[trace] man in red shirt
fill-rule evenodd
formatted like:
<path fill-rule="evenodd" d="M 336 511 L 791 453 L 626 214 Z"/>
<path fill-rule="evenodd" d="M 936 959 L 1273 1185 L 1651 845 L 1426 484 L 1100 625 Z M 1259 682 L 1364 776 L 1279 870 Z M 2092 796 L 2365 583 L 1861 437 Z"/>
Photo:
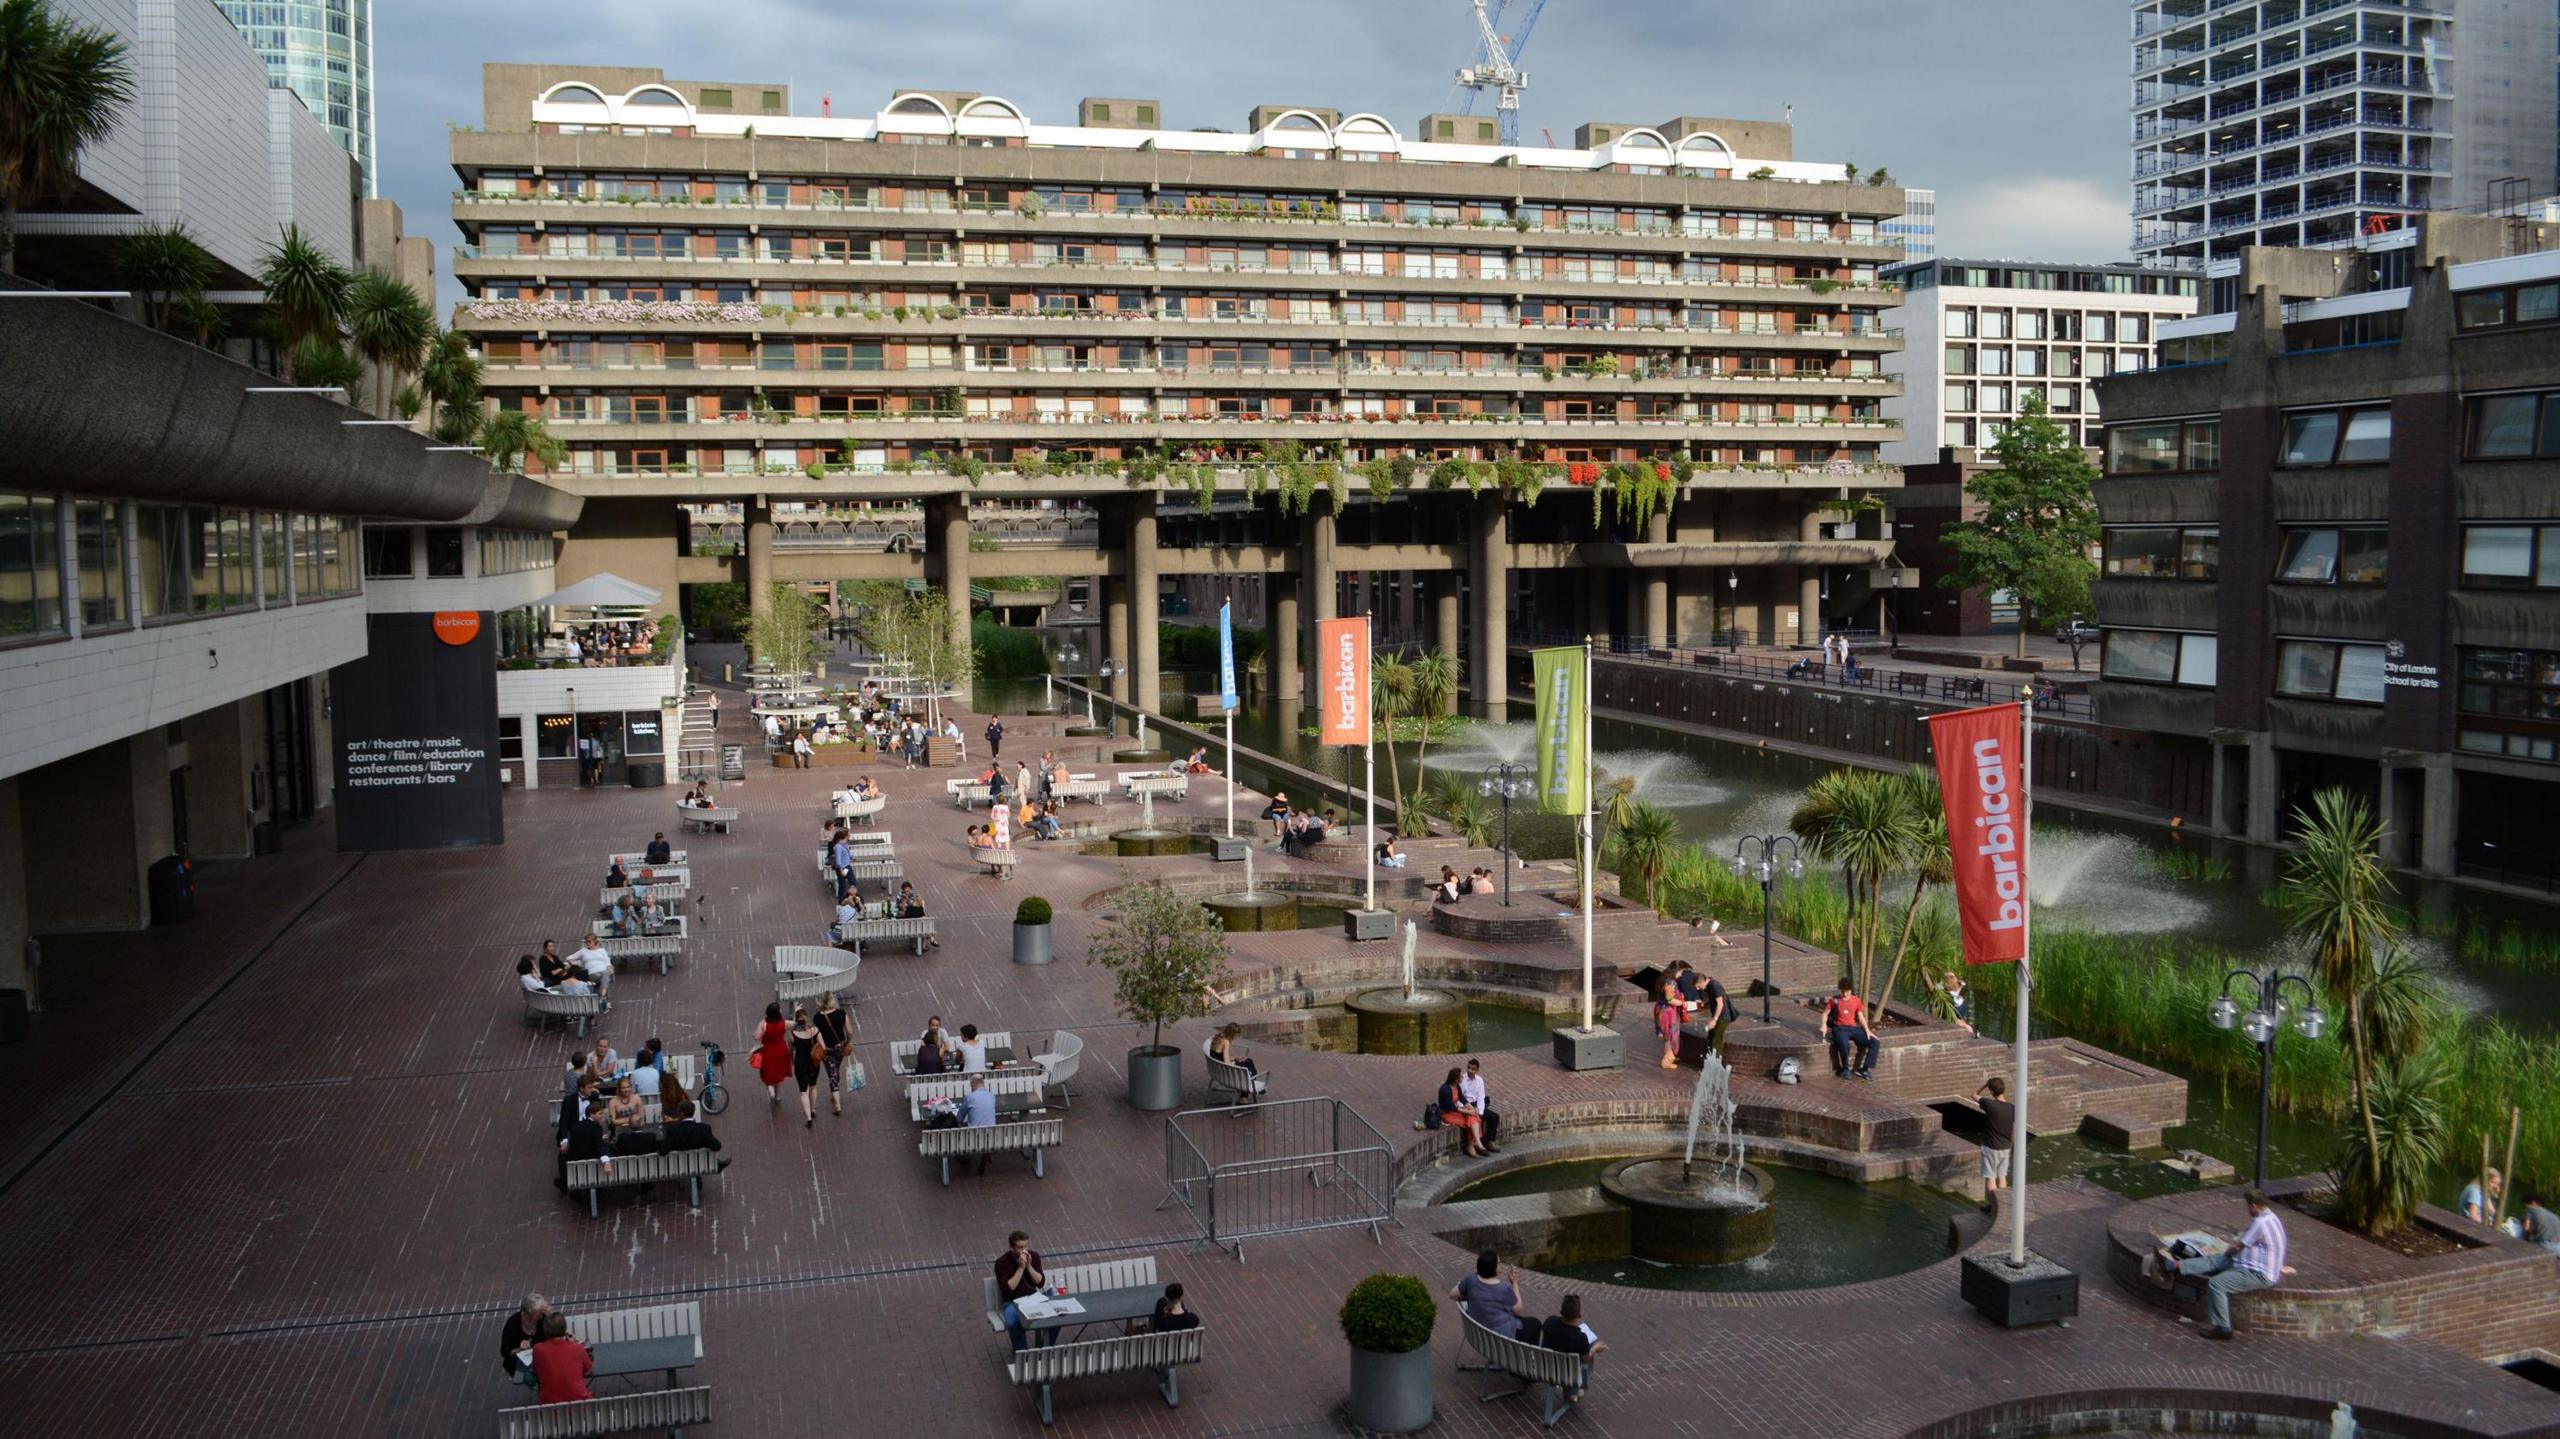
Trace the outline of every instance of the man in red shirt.
<path fill-rule="evenodd" d="M 555 1309 L 543 1317 L 531 1357 L 531 1367 L 535 1375 L 538 1404 L 549 1404 L 589 1399 L 593 1397 L 588 1381 L 595 1365 L 588 1348 L 568 1334 L 566 1318 Z"/>
<path fill-rule="evenodd" d="M 1838 981 L 1836 996 L 1826 1003 L 1822 1012 L 1821 1030 L 1832 1052 L 1835 1076 L 1872 1080 L 1871 1070 L 1880 1044 L 1867 1029 L 1863 1002 L 1856 993 L 1851 979 L 1845 975 Z M 1850 1062 L 1853 1050 L 1856 1056 L 1855 1066 Z"/>

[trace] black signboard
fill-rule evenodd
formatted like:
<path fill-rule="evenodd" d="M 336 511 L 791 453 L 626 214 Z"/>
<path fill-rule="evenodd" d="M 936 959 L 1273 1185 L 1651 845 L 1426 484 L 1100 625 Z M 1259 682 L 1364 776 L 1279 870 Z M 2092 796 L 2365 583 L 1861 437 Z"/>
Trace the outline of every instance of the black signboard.
<path fill-rule="evenodd" d="M 334 670 L 332 684 L 338 839 L 341 850 L 392 850 L 484 845 L 504 842 L 498 768 L 496 656 L 493 625 L 456 626 L 452 617 L 417 613 L 370 615 L 368 655 Z M 471 635 L 460 644 L 449 642 L 467 629 Z"/>

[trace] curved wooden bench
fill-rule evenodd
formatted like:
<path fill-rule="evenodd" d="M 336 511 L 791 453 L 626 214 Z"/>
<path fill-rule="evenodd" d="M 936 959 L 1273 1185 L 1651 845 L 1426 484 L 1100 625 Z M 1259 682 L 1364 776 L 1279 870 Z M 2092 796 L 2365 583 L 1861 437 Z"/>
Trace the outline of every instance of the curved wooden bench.
<path fill-rule="evenodd" d="M 602 1012 L 603 997 L 595 994 L 569 995 L 521 991 L 526 1019 L 544 1028 L 551 1020 L 558 1019 L 567 1027 L 572 1024 L 581 1038 L 587 1034 L 593 1019 Z"/>
<path fill-rule="evenodd" d="M 1588 1387 L 1593 1366 L 1582 1356 L 1534 1345 L 1490 1330 L 1462 1311 L 1461 1315 L 1465 1352 L 1475 1354 L 1481 1362 L 1468 1363 L 1462 1355 L 1459 1365 L 1461 1372 L 1501 1373 L 1522 1381 L 1517 1387 L 1495 1391 L 1489 1389 L 1492 1379 L 1481 1380 L 1478 1397 L 1483 1402 L 1524 1394 L 1531 1385 L 1549 1385 L 1550 1397 L 1541 1412 L 1542 1423 L 1551 1428 Z"/>

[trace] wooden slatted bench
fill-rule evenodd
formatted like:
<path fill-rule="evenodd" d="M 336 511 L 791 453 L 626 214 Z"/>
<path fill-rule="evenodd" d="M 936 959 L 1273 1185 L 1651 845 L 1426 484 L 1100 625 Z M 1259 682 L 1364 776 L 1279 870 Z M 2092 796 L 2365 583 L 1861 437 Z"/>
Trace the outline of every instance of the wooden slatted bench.
<path fill-rule="evenodd" d="M 710 1423 L 712 1390 L 708 1385 L 679 1389 L 616 1394 L 597 1398 L 506 1409 L 499 1413 L 501 1439 L 586 1439 L 644 1429 L 663 1429 L 680 1439 L 686 1426 Z"/>
<path fill-rule="evenodd" d="M 1074 1292 L 1157 1286 L 1159 1276 L 1154 1255 L 1141 1255 L 1074 1265 L 1051 1265 L 1044 1273 L 1051 1284 L 1064 1283 Z M 986 1319 L 994 1332 L 1007 1332 L 1003 1314 L 1006 1303 L 992 1274 L 980 1278 Z"/>
<path fill-rule="evenodd" d="M 565 1028 L 574 1025 L 577 1034 L 583 1037 L 587 1034 L 593 1019 L 602 1012 L 603 996 L 594 994 L 570 995 L 521 991 L 525 1017 L 539 1027 L 547 1027 L 552 1020 L 560 1020 Z"/>
<path fill-rule="evenodd" d="M 986 1156 L 1002 1152 L 1027 1153 L 1033 1160 L 1035 1177 L 1045 1178 L 1045 1149 L 1063 1145 L 1063 1116 L 995 1124 L 987 1127 L 928 1129 L 920 1131 L 919 1154 L 939 1161 L 943 1186 L 949 1186 L 951 1162 L 954 1157 Z"/>
<path fill-rule="evenodd" d="M 661 913 L 672 916 L 680 913 L 686 902 L 686 896 L 682 886 L 670 883 L 662 878 L 649 885 L 649 895 Z M 626 888 L 604 888 L 599 890 L 599 917 L 609 917 L 610 912 L 623 896 L 630 891 Z"/>
<path fill-rule="evenodd" d="M 891 1040 L 890 1049 L 893 1074 L 902 1077 L 914 1076 L 916 1058 L 923 1042 L 919 1039 Z M 1015 1049 L 1014 1038 L 1009 1031 L 990 1031 L 979 1034 L 979 1042 L 990 1048 Z M 952 1042 L 957 1044 L 957 1031 L 951 1031 Z M 949 1076 L 923 1076 L 927 1079 L 945 1078 Z"/>
<path fill-rule="evenodd" d="M 1188 775 L 1172 775 L 1164 770 L 1120 771 L 1115 780 L 1127 798 L 1135 799 L 1144 794 L 1152 794 L 1158 798 L 1187 799 Z"/>
<path fill-rule="evenodd" d="M 689 867 L 679 864 L 651 865 L 616 856 L 622 862 L 629 882 L 639 882 L 643 869 L 651 872 L 651 888 L 680 891 L 690 887 Z"/>
<path fill-rule="evenodd" d="M 608 855 L 609 865 L 618 863 L 628 871 L 635 872 L 638 868 L 650 866 L 651 862 L 647 859 L 646 851 L 638 852 L 616 852 Z M 669 859 L 666 864 L 657 866 L 662 872 L 669 867 L 682 867 L 688 864 L 688 851 L 681 849 L 671 849 Z"/>
<path fill-rule="evenodd" d="M 1019 851 L 1010 847 L 988 848 L 971 847 L 968 852 L 972 863 L 985 875 L 1009 880 L 1016 871 L 1019 860 Z"/>
<path fill-rule="evenodd" d="M 890 941 L 906 941 L 911 943 L 915 953 L 923 955 L 927 941 L 936 938 L 935 919 L 930 916 L 918 916 L 913 918 L 869 919 L 857 921 L 845 938 L 856 945 L 859 954 L 860 947 L 872 943 Z"/>
<path fill-rule="evenodd" d="M 859 956 L 833 945 L 787 945 L 775 947 L 773 963 L 777 977 L 798 977 L 858 969 L 860 962 Z"/>
<path fill-rule="evenodd" d="M 876 817 L 885 810 L 886 796 L 869 799 L 856 799 L 848 803 L 840 801 L 831 803 L 830 817 L 868 825 L 876 822 Z"/>
<path fill-rule="evenodd" d="M 1112 792 L 1113 786 L 1111 781 L 1089 776 L 1077 776 L 1065 781 L 1052 784 L 1051 799 L 1062 805 L 1073 800 L 1082 799 L 1097 805 Z"/>
<path fill-rule="evenodd" d="M 569 1318 L 570 1333 L 591 1348 L 599 1344 L 668 1339 L 691 1340 L 692 1360 L 698 1364 L 703 1358 L 700 1301 L 681 1302 L 578 1314 Z M 668 1381 L 672 1387 L 676 1378 L 671 1370 Z"/>
<path fill-rule="evenodd" d="M 1475 1354 L 1481 1362 L 1468 1363 L 1462 1355 L 1459 1370 L 1504 1374 L 1523 1382 L 1516 1387 L 1494 1391 L 1488 1387 L 1496 1381 L 1489 1377 L 1480 1382 L 1478 1398 L 1485 1402 L 1524 1394 L 1530 1386 L 1543 1384 L 1549 1387 L 1549 1396 L 1541 1412 L 1542 1423 L 1551 1428 L 1588 1387 L 1593 1366 L 1582 1356 L 1549 1349 L 1494 1332 L 1462 1311 L 1461 1315 L 1465 1352 Z"/>
<path fill-rule="evenodd" d="M 680 919 L 678 929 L 673 933 L 618 938 L 608 937 L 601 939 L 605 952 L 615 960 L 618 972 L 627 960 L 655 959 L 660 974 L 665 976 L 684 949 L 687 937 Z"/>
<path fill-rule="evenodd" d="M 658 1154 L 621 1156 L 612 1159 L 610 1171 L 603 1159 L 571 1160 L 567 1166 L 567 1187 L 570 1193 L 584 1192 L 589 1200 L 591 1218 L 599 1213 L 597 1196 L 602 1189 L 680 1180 L 687 1184 L 693 1210 L 701 1209 L 701 1178 L 718 1172 L 719 1153 L 708 1150 L 685 1150 Z"/>
<path fill-rule="evenodd" d="M 1232 1103 L 1242 1104 L 1259 1098 L 1267 1090 L 1269 1074 L 1247 1069 L 1244 1065 L 1219 1060 L 1210 1053 L 1210 1046 L 1216 1041 L 1214 1035 L 1201 1046 L 1209 1077 L 1208 1097 L 1212 1099 L 1221 1088 L 1232 1092 Z"/>
<path fill-rule="evenodd" d="M 1152 1372 L 1157 1377 L 1158 1391 L 1169 1407 L 1179 1408 L 1178 1367 L 1201 1363 L 1204 1328 L 1196 1327 L 1168 1332 L 1146 1332 L 1013 1351 L 1007 1364 L 1008 1378 L 1018 1386 L 1036 1387 L 1038 1411 L 1044 1424 L 1054 1424 L 1052 1386 L 1058 1382 L 1126 1373 Z"/>
<path fill-rule="evenodd" d="M 703 808 L 678 805 L 681 828 L 688 831 L 699 829 L 704 831 L 717 830 L 724 833 L 732 832 L 739 817 L 739 811 L 733 808 L 717 807 Z"/>
<path fill-rule="evenodd" d="M 946 792 L 951 795 L 956 806 L 965 810 L 992 803 L 990 786 L 981 781 L 957 778 L 946 781 Z"/>

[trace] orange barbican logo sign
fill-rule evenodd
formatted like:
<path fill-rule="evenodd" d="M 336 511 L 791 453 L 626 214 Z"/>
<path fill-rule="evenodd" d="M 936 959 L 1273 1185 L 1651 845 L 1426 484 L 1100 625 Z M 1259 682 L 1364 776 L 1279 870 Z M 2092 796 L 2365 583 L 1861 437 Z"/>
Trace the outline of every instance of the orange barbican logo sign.
<path fill-rule="evenodd" d="M 472 643 L 480 633 L 481 621 L 479 613 L 474 611 L 440 611 L 432 614 L 432 628 L 437 638 L 446 644 L 459 647 Z"/>

